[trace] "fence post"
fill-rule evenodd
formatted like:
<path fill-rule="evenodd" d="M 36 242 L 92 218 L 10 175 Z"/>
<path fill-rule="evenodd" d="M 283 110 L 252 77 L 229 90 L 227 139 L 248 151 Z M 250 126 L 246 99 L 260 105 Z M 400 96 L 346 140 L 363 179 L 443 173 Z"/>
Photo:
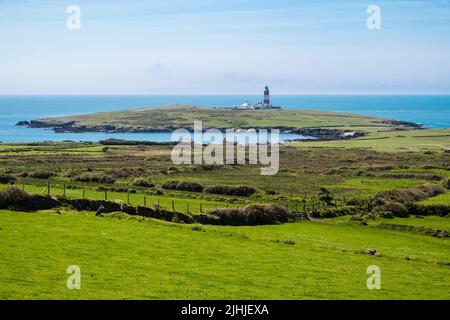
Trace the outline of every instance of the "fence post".
<path fill-rule="evenodd" d="M 66 186 L 67 185 L 63 184 L 63 197 L 67 196 L 66 195 Z"/>
<path fill-rule="evenodd" d="M 187 203 L 187 214 L 189 214 L 189 208 L 190 210 L 189 206 L 189 203 Z"/>
<path fill-rule="evenodd" d="M 25 183 L 22 183 L 22 191 L 25 191 Z"/>
<path fill-rule="evenodd" d="M 50 196 L 51 192 L 50 188 L 51 188 L 50 182 L 50 178 L 48 181 L 47 188 L 48 195 Z"/>
<path fill-rule="evenodd" d="M 203 213 L 202 203 L 200 203 L 200 213 Z"/>
<path fill-rule="evenodd" d="M 146 207 L 146 196 L 144 196 L 144 207 Z"/>
<path fill-rule="evenodd" d="M 83 198 L 85 198 L 86 188 L 87 187 L 83 187 Z"/>
<path fill-rule="evenodd" d="M 105 189 L 104 191 L 105 201 L 108 200 L 107 195 L 107 190 Z"/>
<path fill-rule="evenodd" d="M 174 204 L 174 200 L 172 200 L 172 211 L 175 211 Z"/>
<path fill-rule="evenodd" d="M 127 195 L 127 203 L 129 206 L 130 202 L 130 193 L 128 188 Z"/>

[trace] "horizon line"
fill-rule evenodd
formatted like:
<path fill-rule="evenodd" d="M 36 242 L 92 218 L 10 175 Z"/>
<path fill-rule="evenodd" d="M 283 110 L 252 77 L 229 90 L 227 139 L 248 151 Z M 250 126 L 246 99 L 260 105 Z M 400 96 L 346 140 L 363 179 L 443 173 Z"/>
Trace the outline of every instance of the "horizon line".
<path fill-rule="evenodd" d="M 56 97 L 61 96 L 136 96 L 242 96 L 246 95 L 251 96 L 261 96 L 261 93 L 222 93 L 218 94 L 204 93 L 145 93 L 141 94 L 133 93 L 75 93 L 47 94 L 45 93 L 41 94 L 25 93 L 23 94 L 0 94 L 0 97 L 16 97 L 33 96 L 37 97 L 52 96 Z M 275 94 L 271 93 L 271 97 L 282 96 L 450 96 L 450 92 L 446 93 L 291 93 Z"/>

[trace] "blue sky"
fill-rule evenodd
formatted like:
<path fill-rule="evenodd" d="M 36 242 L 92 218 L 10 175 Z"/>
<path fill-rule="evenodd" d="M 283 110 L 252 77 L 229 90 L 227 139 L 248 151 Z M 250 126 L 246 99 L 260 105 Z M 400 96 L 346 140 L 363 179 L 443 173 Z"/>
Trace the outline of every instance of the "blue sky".
<path fill-rule="evenodd" d="M 450 94 L 450 1 L 385 0 L 317 0 L 313 1 L 289 0 L 258 1 L 254 0 L 130 0 L 126 1 L 106 0 L 73 0 L 68 1 L 46 0 L 0 0 L 0 94 L 233 94 L 250 93 L 259 94 L 263 85 L 270 84 L 273 94 L 432 94 L 437 93 Z M 371 31 L 366 28 L 367 8 L 371 3 L 381 7 L 382 30 Z M 78 5 L 81 9 L 81 29 L 69 31 L 66 27 L 68 5 Z"/>

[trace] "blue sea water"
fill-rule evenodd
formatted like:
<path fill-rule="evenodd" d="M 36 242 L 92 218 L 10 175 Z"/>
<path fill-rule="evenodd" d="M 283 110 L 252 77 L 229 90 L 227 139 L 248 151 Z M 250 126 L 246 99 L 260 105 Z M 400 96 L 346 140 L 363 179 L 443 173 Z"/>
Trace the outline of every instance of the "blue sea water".
<path fill-rule="evenodd" d="M 61 141 L 65 140 L 84 141 L 97 141 L 108 138 L 128 139 L 133 140 L 170 141 L 170 133 L 124 134 L 88 133 L 55 133 L 51 130 L 43 129 L 33 129 L 14 126 L 18 121 L 36 119 L 54 116 L 72 115 L 96 112 L 105 112 L 146 107 L 152 107 L 173 104 L 184 104 L 219 107 L 228 107 L 242 103 L 247 100 L 253 103 L 260 101 L 260 96 L 229 95 L 223 96 L 175 95 L 153 96 L 0 96 L 0 141 L 9 142 Z M 450 128 L 450 96 L 407 96 L 403 95 L 391 96 L 371 96 L 367 95 L 353 96 L 293 96 L 286 95 L 282 96 L 272 96 L 272 103 L 287 109 L 301 109 L 328 110 L 378 116 L 419 123 L 429 128 Z M 290 139 L 296 136 L 284 136 L 280 139 Z"/>

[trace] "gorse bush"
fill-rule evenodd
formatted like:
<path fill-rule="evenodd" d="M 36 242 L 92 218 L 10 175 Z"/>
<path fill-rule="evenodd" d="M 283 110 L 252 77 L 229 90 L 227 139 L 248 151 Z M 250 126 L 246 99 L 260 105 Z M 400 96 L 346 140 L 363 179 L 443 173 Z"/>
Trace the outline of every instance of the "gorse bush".
<path fill-rule="evenodd" d="M 425 216 L 435 216 L 446 217 L 446 216 L 450 217 L 450 205 L 425 205 L 419 204 L 413 203 L 415 204 L 410 205 L 409 209 L 412 214 L 420 215 Z"/>
<path fill-rule="evenodd" d="M 19 188 L 15 187 L 9 187 L 0 191 L 0 208 L 7 209 L 19 209 L 27 207 L 31 199 L 31 195 Z"/>
<path fill-rule="evenodd" d="M 446 179 L 443 183 L 443 187 L 447 189 L 450 189 L 450 179 Z"/>
<path fill-rule="evenodd" d="M 247 197 L 255 193 L 256 189 L 251 187 L 245 186 L 209 186 L 204 189 L 204 192 L 213 194 L 217 194 L 235 196 L 242 196 Z"/>
<path fill-rule="evenodd" d="M 398 202 L 389 202 L 382 205 L 375 207 L 373 211 L 372 212 L 378 215 L 383 216 L 387 216 L 404 217 L 408 217 L 409 215 L 409 211 L 406 205 Z"/>
<path fill-rule="evenodd" d="M 87 174 L 82 174 L 75 177 L 74 180 L 79 182 L 98 183 L 114 183 L 115 179 L 112 177 L 108 175 L 97 173 L 85 173 Z"/>
<path fill-rule="evenodd" d="M 290 212 L 284 207 L 274 204 L 257 204 L 253 205 L 249 205 L 243 208 L 229 209 L 217 209 L 209 213 L 218 218 L 218 223 L 224 225 L 232 225 L 236 226 L 243 225 L 262 225 L 282 223 L 287 222 L 291 217 Z"/>
<path fill-rule="evenodd" d="M 42 179 L 49 179 L 57 175 L 54 172 L 42 170 L 37 170 L 39 171 L 33 171 L 27 174 L 29 178 Z"/>
<path fill-rule="evenodd" d="M 148 180 L 143 178 L 135 178 L 132 182 L 132 184 L 133 186 L 144 187 L 150 188 L 155 186 L 155 184 Z"/>
<path fill-rule="evenodd" d="M 392 202 L 396 202 L 406 204 L 416 201 L 422 200 L 431 197 L 444 193 L 445 193 L 445 189 L 439 185 L 433 184 L 425 184 L 414 188 L 410 188 L 390 190 L 381 192 L 377 194 L 375 201 L 375 205 L 383 205 Z"/>
<path fill-rule="evenodd" d="M 329 190 L 324 187 L 320 187 L 319 198 L 320 201 L 324 202 L 328 205 L 330 205 L 333 203 L 333 199 L 334 199 L 332 194 Z"/>
<path fill-rule="evenodd" d="M 188 182 L 172 181 L 168 181 L 161 185 L 163 189 L 174 190 L 185 191 L 198 192 L 202 192 L 204 188 L 201 184 L 194 182 Z"/>
<path fill-rule="evenodd" d="M 7 184 L 14 183 L 16 179 L 14 176 L 8 174 L 2 173 L 0 173 L 0 183 L 3 184 Z"/>
<path fill-rule="evenodd" d="M 373 213 L 383 216 L 389 216 L 406 217 L 410 214 L 415 214 L 414 210 L 410 209 L 414 207 L 415 202 L 444 193 L 445 193 L 445 189 L 437 184 L 425 184 L 414 188 L 410 188 L 390 190 L 381 192 L 375 197 L 374 206 L 372 210 Z"/>

